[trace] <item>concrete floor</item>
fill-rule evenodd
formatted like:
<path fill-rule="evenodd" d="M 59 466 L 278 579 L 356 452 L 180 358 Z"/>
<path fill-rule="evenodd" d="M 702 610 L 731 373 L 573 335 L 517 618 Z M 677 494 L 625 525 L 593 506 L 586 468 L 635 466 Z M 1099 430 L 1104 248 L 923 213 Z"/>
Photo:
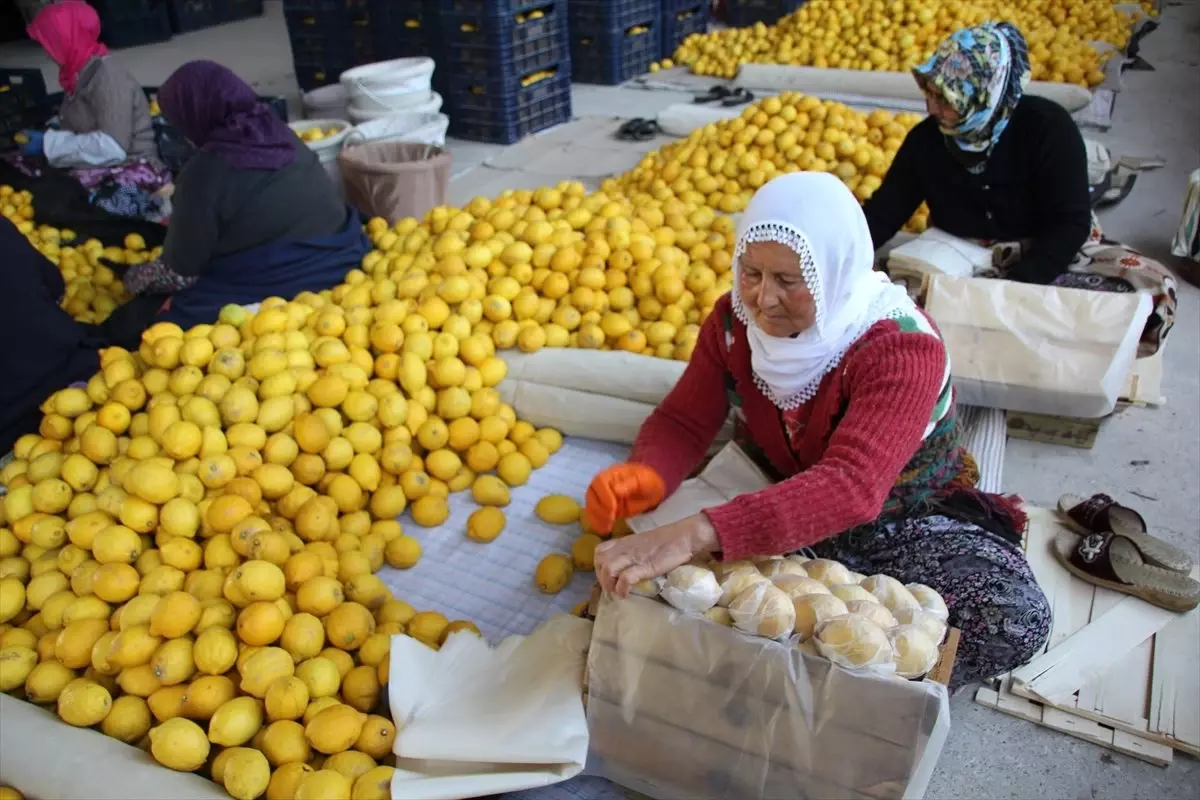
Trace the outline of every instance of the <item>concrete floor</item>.
<path fill-rule="evenodd" d="M 1005 488 L 1039 505 L 1053 505 L 1063 492 L 1086 494 L 1103 490 L 1140 509 L 1156 531 L 1200 558 L 1200 289 L 1181 281 L 1178 322 L 1166 351 L 1165 408 L 1127 410 L 1107 422 L 1094 449 L 1088 451 L 1010 440 L 1005 463 Z M 1167 166 L 1141 176 L 1132 195 L 1123 204 L 1100 215 L 1105 231 L 1176 268 L 1180 275 L 1199 283 L 1200 268 L 1169 256 L 1171 238 L 1178 224 L 1189 173 L 1200 166 L 1200 3 L 1168 2 L 1160 29 L 1145 40 L 1142 53 L 1155 72 L 1127 72 L 1109 133 L 1089 133 L 1118 155 L 1163 157 Z M 1172 767 L 1161 769 L 978 706 L 965 691 L 952 702 L 953 730 L 927 795 L 931 798 L 1078 798 L 1082 800 L 1200 798 L 1200 764 L 1178 753 Z M 118 55 L 144 84 L 157 85 L 187 59 L 210 58 L 227 64 L 264 94 L 285 95 L 295 104 L 298 96 L 279 2 L 270 2 L 264 18 L 178 37 L 169 44 L 121 51 Z M 576 115 L 649 116 L 687 95 L 578 86 L 574 93 Z M 453 193 L 470 195 L 476 182 L 493 185 L 495 174 L 469 169 L 500 152 L 500 147 L 451 142 L 457 178 Z M 45 66 L 48 82 L 53 83 L 54 71 L 38 47 L 26 44 L 0 46 L 0 66 Z"/>

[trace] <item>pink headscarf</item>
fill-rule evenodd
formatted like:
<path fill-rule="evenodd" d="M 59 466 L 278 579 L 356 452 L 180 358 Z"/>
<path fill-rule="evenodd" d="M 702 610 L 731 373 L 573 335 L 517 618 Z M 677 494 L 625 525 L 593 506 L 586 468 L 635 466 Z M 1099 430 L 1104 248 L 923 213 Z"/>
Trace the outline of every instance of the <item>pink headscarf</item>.
<path fill-rule="evenodd" d="M 65 0 L 44 7 L 27 27 L 28 34 L 44 48 L 47 53 L 60 67 L 59 83 L 69 95 L 76 91 L 79 73 L 93 57 L 107 55 L 108 49 L 99 42 L 101 24 L 97 12 L 88 4 L 79 0 Z"/>

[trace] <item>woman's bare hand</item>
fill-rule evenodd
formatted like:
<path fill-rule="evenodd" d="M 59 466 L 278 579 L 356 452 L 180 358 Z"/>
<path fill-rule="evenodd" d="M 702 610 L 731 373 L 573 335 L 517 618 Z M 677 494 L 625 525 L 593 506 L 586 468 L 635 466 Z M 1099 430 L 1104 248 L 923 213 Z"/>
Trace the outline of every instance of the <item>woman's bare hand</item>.
<path fill-rule="evenodd" d="M 595 570 L 602 588 L 625 598 L 633 586 L 642 581 L 660 576 L 688 562 L 698 554 L 715 552 L 720 546 L 714 529 L 706 516 L 702 513 L 650 531 L 604 542 L 595 551 Z"/>

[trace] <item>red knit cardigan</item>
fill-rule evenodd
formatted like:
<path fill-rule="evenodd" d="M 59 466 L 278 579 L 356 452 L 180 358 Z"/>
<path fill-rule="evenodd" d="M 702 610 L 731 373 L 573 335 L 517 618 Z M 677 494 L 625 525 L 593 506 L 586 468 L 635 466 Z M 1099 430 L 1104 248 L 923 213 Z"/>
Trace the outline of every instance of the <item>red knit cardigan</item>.
<path fill-rule="evenodd" d="M 720 300 L 703 325 L 691 361 L 677 385 L 641 428 L 629 460 L 656 468 L 670 495 L 701 461 L 731 410 L 725 380 L 732 376 L 749 436 L 786 480 L 704 512 L 715 528 L 724 560 L 788 553 L 875 520 L 903 468 L 919 449 L 944 383 L 946 355 L 942 342 L 932 335 L 902 331 L 897 323 L 887 319 L 872 326 L 823 380 L 814 398 L 794 414 L 806 421 L 801 432 L 789 438 L 780 412 L 754 384 L 746 327 L 732 315 L 729 295 Z M 732 342 L 727 340 L 724 319 L 732 319 Z"/>

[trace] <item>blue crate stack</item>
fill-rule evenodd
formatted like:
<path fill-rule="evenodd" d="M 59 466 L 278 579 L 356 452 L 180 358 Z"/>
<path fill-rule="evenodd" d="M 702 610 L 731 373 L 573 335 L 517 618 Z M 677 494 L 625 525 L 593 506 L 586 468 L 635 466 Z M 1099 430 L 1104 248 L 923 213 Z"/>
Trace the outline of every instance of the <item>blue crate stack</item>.
<path fill-rule="evenodd" d="M 662 58 L 662 0 L 569 0 L 570 47 L 574 78 L 576 82 L 613 85 L 629 80 L 648 71 L 650 64 Z"/>
<path fill-rule="evenodd" d="M 807 0 L 726 0 L 726 22 L 731 27 L 748 27 L 760 22 L 771 24 L 800 8 Z"/>
<path fill-rule="evenodd" d="M 661 58 L 671 58 L 682 42 L 690 36 L 697 33 L 703 34 L 707 31 L 711 18 L 711 8 L 709 0 L 662 0 L 662 26 L 661 31 L 662 49 Z"/>
<path fill-rule="evenodd" d="M 264 11 L 263 0 L 213 0 L 215 20 L 216 23 L 223 23 L 234 22 L 261 16 Z"/>
<path fill-rule="evenodd" d="M 172 39 L 171 11 L 168 3 L 158 0 L 89 0 L 89 4 L 95 8 L 101 20 L 101 41 L 110 48 L 118 49 L 165 41 Z"/>
<path fill-rule="evenodd" d="M 169 0 L 168 7 L 172 31 L 178 34 L 187 33 L 209 27 L 216 24 L 216 15 L 214 7 L 214 0 Z"/>
<path fill-rule="evenodd" d="M 436 56 L 436 15 L 430 12 L 435 6 L 434 0 L 284 0 L 285 17 L 291 42 L 296 76 L 302 90 L 307 91 L 337 82 L 342 72 L 361 65 L 403 57 L 420 56 Z"/>
<path fill-rule="evenodd" d="M 43 128 L 47 120 L 56 113 L 57 108 L 49 106 L 45 83 L 41 70 L 37 68 L 9 68 L 0 70 L 0 153 L 15 148 L 14 135 L 27 128 Z"/>
<path fill-rule="evenodd" d="M 439 7 L 440 49 L 437 68 L 439 89 L 444 92 L 445 112 L 450 116 L 450 135 L 465 139 L 506 144 L 571 119 L 571 64 L 567 36 L 568 0 L 442 0 Z"/>

